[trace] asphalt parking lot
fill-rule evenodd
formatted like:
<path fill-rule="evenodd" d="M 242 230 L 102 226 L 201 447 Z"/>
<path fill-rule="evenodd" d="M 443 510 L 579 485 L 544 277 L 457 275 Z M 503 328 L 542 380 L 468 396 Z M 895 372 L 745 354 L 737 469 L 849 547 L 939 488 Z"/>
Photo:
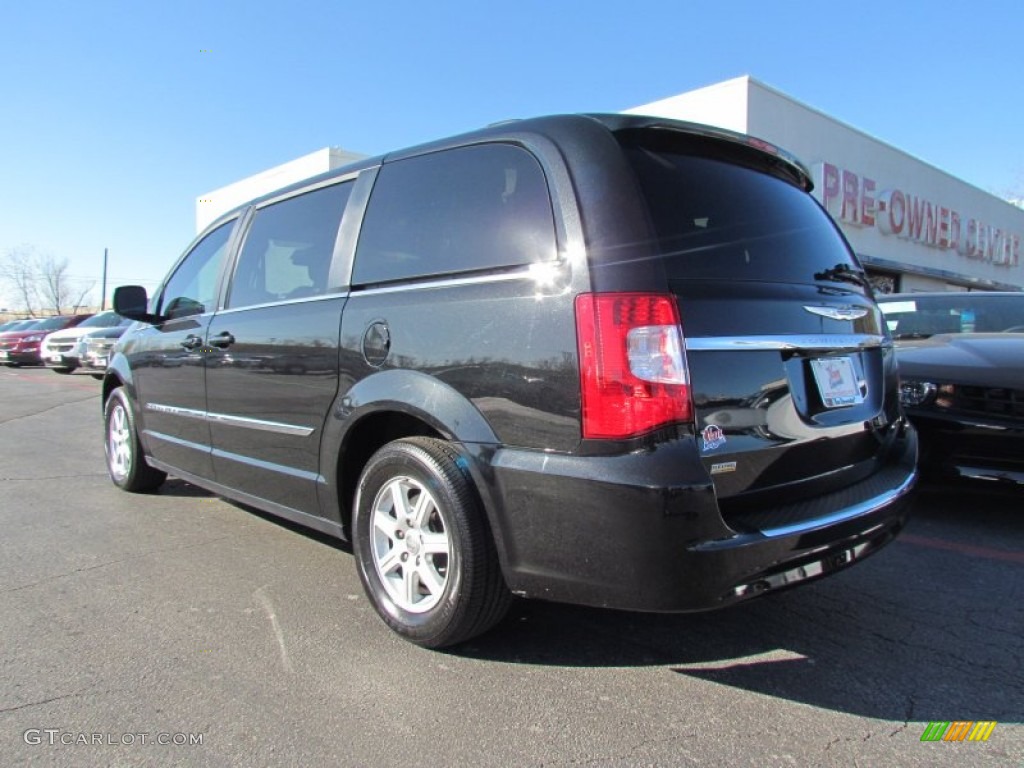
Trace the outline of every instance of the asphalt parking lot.
<path fill-rule="evenodd" d="M 451 654 L 422 650 L 393 636 L 367 604 L 347 548 L 172 480 L 157 495 L 135 496 L 118 491 L 105 476 L 97 381 L 86 375 L 60 376 L 42 369 L 0 370 L 0 764 L 43 765 L 633 766 L 640 765 L 850 766 L 1024 765 L 1024 505 L 1021 498 L 930 489 L 918 494 L 911 524 L 899 540 L 866 562 L 823 581 L 717 613 L 685 616 L 638 615 L 529 602 L 517 603 L 498 629 Z M 987 742 L 922 742 L 921 736 L 931 721 L 995 721 Z"/>

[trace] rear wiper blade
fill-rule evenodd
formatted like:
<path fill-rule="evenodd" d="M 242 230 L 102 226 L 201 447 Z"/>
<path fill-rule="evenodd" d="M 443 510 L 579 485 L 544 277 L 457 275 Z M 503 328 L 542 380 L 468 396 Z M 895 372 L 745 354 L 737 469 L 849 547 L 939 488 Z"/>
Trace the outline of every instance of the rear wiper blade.
<path fill-rule="evenodd" d="M 815 280 L 826 280 L 838 282 L 847 282 L 859 285 L 865 288 L 871 288 L 870 283 L 866 275 L 863 271 L 852 268 L 849 264 L 839 263 L 836 266 L 814 274 Z"/>

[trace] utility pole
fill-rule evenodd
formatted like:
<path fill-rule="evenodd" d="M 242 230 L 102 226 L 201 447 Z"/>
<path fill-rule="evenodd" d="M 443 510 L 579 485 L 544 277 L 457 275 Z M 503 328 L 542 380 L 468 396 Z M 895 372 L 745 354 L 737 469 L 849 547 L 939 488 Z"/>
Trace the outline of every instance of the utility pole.
<path fill-rule="evenodd" d="M 101 312 L 105 310 L 105 304 L 107 280 L 108 248 L 104 249 L 101 295 L 101 306 L 100 308 Z"/>

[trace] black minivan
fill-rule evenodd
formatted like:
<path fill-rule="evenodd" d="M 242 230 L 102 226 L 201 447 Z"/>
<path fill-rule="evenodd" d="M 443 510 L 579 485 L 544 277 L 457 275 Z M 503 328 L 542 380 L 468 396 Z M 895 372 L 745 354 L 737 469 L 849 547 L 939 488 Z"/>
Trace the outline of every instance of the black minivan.
<path fill-rule="evenodd" d="M 169 473 L 235 500 L 351 541 L 360 577 L 374 606 L 392 630 L 422 646 L 441 647 L 467 640 L 499 622 L 513 595 L 647 612 L 711 609 L 833 572 L 877 550 L 901 530 L 916 474 L 917 437 L 901 413 L 893 345 L 865 277 L 843 236 L 811 194 L 809 174 L 794 158 L 764 141 L 706 126 L 624 115 L 575 115 L 516 121 L 353 164 L 256 200 L 216 220 L 186 251 L 151 299 L 137 285 L 117 289 L 115 310 L 138 321 L 116 347 L 103 384 L 106 456 L 113 482 L 128 491 L 155 490 Z"/>

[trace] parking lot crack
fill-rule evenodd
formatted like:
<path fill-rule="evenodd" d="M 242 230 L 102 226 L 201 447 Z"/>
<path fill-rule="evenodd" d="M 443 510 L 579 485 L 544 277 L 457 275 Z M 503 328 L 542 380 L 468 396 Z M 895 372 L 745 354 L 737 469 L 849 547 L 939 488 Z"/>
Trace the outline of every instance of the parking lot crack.
<path fill-rule="evenodd" d="M 98 394 L 92 394 L 88 396 L 74 400 L 66 400 L 62 402 L 45 409 L 38 411 L 4 419 L 0 419 L 0 425 L 4 425 L 44 414 L 65 407 L 97 398 Z"/>
<path fill-rule="evenodd" d="M 916 706 L 916 702 L 913 696 L 908 696 L 906 709 L 903 724 L 889 733 L 890 737 L 895 736 L 903 732 L 909 727 L 909 723 L 914 719 L 914 714 Z"/>
<path fill-rule="evenodd" d="M 75 698 L 86 695 L 86 692 L 77 692 L 57 696 L 38 701 L 30 702 L 20 705 L 9 707 L 4 707 L 0 708 L 0 714 L 10 713 L 39 706 L 66 699 Z"/>

